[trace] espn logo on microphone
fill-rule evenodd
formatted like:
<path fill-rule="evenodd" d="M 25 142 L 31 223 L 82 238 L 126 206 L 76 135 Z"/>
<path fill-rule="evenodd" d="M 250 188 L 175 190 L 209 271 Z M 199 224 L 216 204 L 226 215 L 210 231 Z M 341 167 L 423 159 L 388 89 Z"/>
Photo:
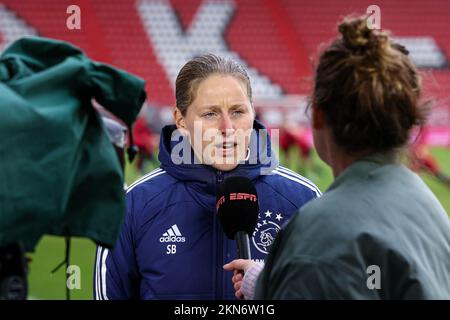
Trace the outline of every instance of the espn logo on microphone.
<path fill-rule="evenodd" d="M 248 200 L 253 202 L 257 202 L 257 197 L 255 194 L 245 193 L 230 193 L 229 201 L 242 200 Z M 216 204 L 216 209 L 218 210 L 221 205 L 225 202 L 225 196 L 221 196 L 223 197 L 220 197 Z"/>
<path fill-rule="evenodd" d="M 257 199 L 256 195 L 247 193 L 230 193 L 230 200 L 249 200 L 255 202 L 257 201 Z"/>

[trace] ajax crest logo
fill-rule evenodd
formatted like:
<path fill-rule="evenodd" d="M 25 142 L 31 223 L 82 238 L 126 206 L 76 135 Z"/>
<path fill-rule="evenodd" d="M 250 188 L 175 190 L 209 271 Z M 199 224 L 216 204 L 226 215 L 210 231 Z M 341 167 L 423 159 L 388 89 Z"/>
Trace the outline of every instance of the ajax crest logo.
<path fill-rule="evenodd" d="M 252 241 L 254 246 L 261 252 L 265 254 L 268 254 L 269 249 L 281 227 L 280 226 L 281 221 L 283 217 L 281 213 L 275 214 L 268 210 L 261 215 L 259 215 L 257 224 L 254 232 L 252 236 Z"/>

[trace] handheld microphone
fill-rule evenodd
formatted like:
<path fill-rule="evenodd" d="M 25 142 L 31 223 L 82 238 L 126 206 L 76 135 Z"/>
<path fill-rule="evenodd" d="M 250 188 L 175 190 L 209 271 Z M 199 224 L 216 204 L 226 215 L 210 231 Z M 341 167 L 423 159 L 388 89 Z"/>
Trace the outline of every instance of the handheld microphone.
<path fill-rule="evenodd" d="M 228 238 L 236 241 L 237 247 L 237 256 L 241 259 L 251 259 L 249 237 L 253 232 L 257 223 L 259 208 L 258 198 L 255 186 L 250 180 L 244 177 L 235 176 L 226 179 L 223 183 L 218 186 L 216 208 L 219 220 L 221 223 L 224 231 Z"/>

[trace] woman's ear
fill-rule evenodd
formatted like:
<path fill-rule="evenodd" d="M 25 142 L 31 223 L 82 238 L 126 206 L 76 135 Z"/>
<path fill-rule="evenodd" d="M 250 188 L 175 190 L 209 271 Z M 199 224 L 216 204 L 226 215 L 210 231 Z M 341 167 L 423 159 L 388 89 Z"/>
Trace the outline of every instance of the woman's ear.
<path fill-rule="evenodd" d="M 325 115 L 321 109 L 316 105 L 313 105 L 312 108 L 312 125 L 315 130 L 319 130 L 324 128 L 325 124 Z"/>
<path fill-rule="evenodd" d="M 176 106 L 173 112 L 173 115 L 175 123 L 178 129 L 187 129 L 184 117 L 181 112 Z"/>

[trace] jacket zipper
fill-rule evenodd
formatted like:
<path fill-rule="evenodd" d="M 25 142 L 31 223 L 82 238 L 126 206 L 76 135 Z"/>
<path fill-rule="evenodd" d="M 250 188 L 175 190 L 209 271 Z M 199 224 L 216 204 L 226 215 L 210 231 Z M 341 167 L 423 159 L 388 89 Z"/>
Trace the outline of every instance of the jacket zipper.
<path fill-rule="evenodd" d="M 216 174 L 217 174 L 216 177 L 216 183 L 219 184 L 223 182 L 223 172 L 221 171 L 217 171 Z"/>
<path fill-rule="evenodd" d="M 214 214 L 214 218 L 216 234 L 216 250 L 217 254 L 216 265 L 216 299 L 224 299 L 223 288 L 223 272 L 222 268 L 223 260 L 223 233 L 218 231 L 220 231 L 219 222 L 215 212 Z M 217 170 L 216 175 L 216 185 L 222 183 L 224 179 L 223 178 L 223 172 Z"/>

